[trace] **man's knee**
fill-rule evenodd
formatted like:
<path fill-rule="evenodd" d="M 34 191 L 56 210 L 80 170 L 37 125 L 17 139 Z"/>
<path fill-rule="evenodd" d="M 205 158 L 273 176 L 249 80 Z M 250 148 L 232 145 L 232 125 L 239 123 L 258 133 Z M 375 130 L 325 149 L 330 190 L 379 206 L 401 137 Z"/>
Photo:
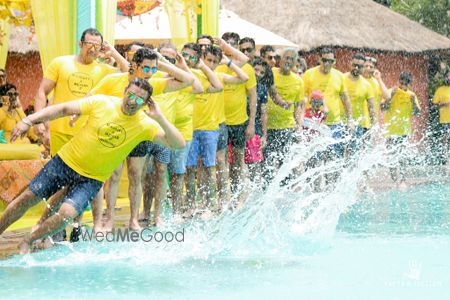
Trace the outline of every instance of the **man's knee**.
<path fill-rule="evenodd" d="M 73 219 L 79 215 L 79 213 L 76 209 L 75 207 L 68 203 L 63 203 L 61 207 L 58 212 L 59 215 L 63 218 L 65 222 L 69 222 Z"/>

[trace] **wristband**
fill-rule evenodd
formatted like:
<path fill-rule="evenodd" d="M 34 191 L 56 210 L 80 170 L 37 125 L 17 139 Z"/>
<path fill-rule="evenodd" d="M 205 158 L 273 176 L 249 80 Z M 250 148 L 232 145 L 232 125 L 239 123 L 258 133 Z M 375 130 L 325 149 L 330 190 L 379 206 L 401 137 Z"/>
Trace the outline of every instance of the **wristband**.
<path fill-rule="evenodd" d="M 228 67 L 230 67 L 232 63 L 232 62 L 231 58 L 227 64 Z"/>
<path fill-rule="evenodd" d="M 34 126 L 33 125 L 33 123 L 27 118 L 23 118 L 21 121 L 25 124 L 29 126 L 30 127 Z"/>

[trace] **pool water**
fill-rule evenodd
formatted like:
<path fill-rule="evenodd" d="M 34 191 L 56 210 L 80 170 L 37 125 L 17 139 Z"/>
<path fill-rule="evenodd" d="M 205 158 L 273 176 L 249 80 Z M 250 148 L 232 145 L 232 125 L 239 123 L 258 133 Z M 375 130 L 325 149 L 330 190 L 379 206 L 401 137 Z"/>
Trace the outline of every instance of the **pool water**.
<path fill-rule="evenodd" d="M 356 299 L 447 299 L 450 291 L 450 183 L 439 183 L 414 186 L 402 191 L 395 189 L 361 193 L 358 188 L 360 180 L 372 166 L 380 164 L 382 157 L 368 153 L 353 169 L 338 164 L 334 166 L 342 170 L 341 180 L 333 191 L 313 192 L 307 185 L 311 171 L 297 177 L 289 188 L 278 185 L 292 164 L 285 164 L 266 193 L 253 192 L 241 210 L 225 213 L 218 218 L 204 222 L 199 220 L 183 225 L 169 225 L 164 231 L 185 230 L 184 242 L 95 242 L 63 243 L 51 249 L 23 256 L 18 255 L 0 262 L 0 297 L 13 299 L 62 297 L 68 298 L 122 299 L 126 296 L 138 299 Z M 296 165 L 298 157 L 293 157 L 291 161 Z"/>

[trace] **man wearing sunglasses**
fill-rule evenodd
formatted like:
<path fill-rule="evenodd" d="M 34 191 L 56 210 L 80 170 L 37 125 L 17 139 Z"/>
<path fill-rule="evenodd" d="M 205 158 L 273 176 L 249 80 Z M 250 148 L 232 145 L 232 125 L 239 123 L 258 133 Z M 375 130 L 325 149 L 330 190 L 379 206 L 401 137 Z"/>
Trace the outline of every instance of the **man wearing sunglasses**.
<path fill-rule="evenodd" d="M 324 95 L 324 99 L 329 111 L 325 124 L 329 126 L 332 132 L 332 137 L 337 140 L 341 140 L 346 135 L 346 130 L 341 117 L 341 111 L 340 104 L 342 101 L 349 125 L 353 126 L 352 109 L 345 87 L 343 74 L 339 71 L 333 68 L 335 64 L 335 51 L 330 48 L 323 48 L 320 52 L 320 65 L 309 69 L 305 72 L 303 76 L 305 91 L 309 103 L 311 93 L 316 90 L 321 91 Z M 331 153 L 334 156 L 340 158 L 344 155 L 344 143 L 337 143 L 332 146 Z"/>
<path fill-rule="evenodd" d="M 120 73 L 108 75 L 97 84 L 90 92 L 91 95 L 102 94 L 114 96 L 118 97 L 123 95 L 123 91 L 127 84 L 136 78 L 141 78 L 150 82 L 153 88 L 153 95 L 172 92 L 185 88 L 192 84 L 194 80 L 193 75 L 164 60 L 160 54 L 148 48 L 144 47 L 136 51 L 131 62 L 129 73 Z M 129 227 L 133 230 L 140 230 L 141 228 L 138 222 L 139 206 L 142 193 L 141 179 L 146 155 L 156 153 L 162 153 L 160 158 L 166 160 L 167 155 L 163 155 L 164 149 L 157 145 L 149 142 L 144 142 L 139 145 L 132 151 L 127 159 L 129 186 L 130 210 L 131 208 Z M 115 203 L 117 198 L 119 182 L 122 171 L 122 165 L 120 165 L 114 173 L 110 180 L 109 190 L 107 194 L 107 211 L 104 229 L 108 231 L 113 228 Z M 169 78 L 152 78 L 158 69 L 169 74 Z M 99 199 L 95 204 L 102 205 Z M 98 222 L 95 226 L 101 228 L 101 226 Z M 184 64 L 184 60 L 179 63 Z"/>
<path fill-rule="evenodd" d="M 369 82 L 361 75 L 364 69 L 365 57 L 362 53 L 357 53 L 352 56 L 351 65 L 351 71 L 345 74 L 344 75 L 344 84 L 350 100 L 352 108 L 353 118 L 357 123 L 357 124 L 348 148 L 350 158 L 357 152 L 358 148 L 362 146 L 363 141 L 362 139 L 372 125 L 377 123 L 375 108 L 373 88 Z"/>
<path fill-rule="evenodd" d="M 364 65 L 364 69 L 362 74 L 367 81 L 371 84 L 374 93 L 374 97 L 375 117 L 378 122 L 380 118 L 381 107 L 380 106 L 384 99 L 390 97 L 388 89 L 382 79 L 382 76 L 380 72 L 377 68 L 377 59 L 373 57 L 367 56 L 366 55 Z"/>
<path fill-rule="evenodd" d="M 290 105 L 290 109 L 285 109 L 274 103 L 270 96 L 268 101 L 267 144 L 264 153 L 267 167 L 265 171 L 266 180 L 271 181 L 274 175 L 274 171 L 278 170 L 283 163 L 294 140 L 294 131 L 302 128 L 305 102 L 304 86 L 303 81 L 299 76 L 291 71 L 293 65 L 298 58 L 298 51 L 294 48 L 285 48 L 281 54 L 280 67 L 272 69 L 274 77 L 274 82 L 283 99 L 289 99 Z"/>
<path fill-rule="evenodd" d="M 228 130 L 229 141 L 232 147 L 232 160 L 230 169 L 231 189 L 232 196 L 238 196 L 239 202 L 243 203 L 244 180 L 243 176 L 245 167 L 244 158 L 245 145 L 246 141 L 252 139 L 255 133 L 255 123 L 257 96 L 256 93 L 256 77 L 252 66 L 247 63 L 248 59 L 243 62 L 238 64 L 250 79 L 243 84 L 233 85 L 226 85 L 224 90 L 226 123 Z M 232 62 L 238 57 L 237 53 L 242 55 L 242 52 L 238 50 L 239 34 L 232 32 L 223 33 L 222 39 L 232 47 L 224 47 L 220 45 L 225 54 L 230 58 Z M 234 76 L 236 75 L 233 70 L 226 66 L 217 67 L 219 72 Z M 247 113 L 247 96 L 248 98 L 249 108 L 250 114 Z"/>
<path fill-rule="evenodd" d="M 97 95 L 76 101 L 64 102 L 60 104 L 51 106 L 31 115 L 19 122 L 13 131 L 11 141 L 26 135 L 33 125 L 47 121 L 75 114 L 87 115 L 88 120 L 80 131 L 46 164 L 44 168 L 30 183 L 27 189 L 9 204 L 0 219 L 0 234 L 4 232 L 10 225 L 21 217 L 27 210 L 41 201 L 50 197 L 63 187 L 68 187 L 63 203 L 57 213 L 47 219 L 24 238 L 20 246 L 21 253 L 29 252 L 32 242 L 36 240 L 50 235 L 62 229 L 84 210 L 87 204 L 91 201 L 114 170 L 140 142 L 148 140 L 172 148 L 181 148 L 186 145 L 179 131 L 164 117 L 157 105 L 151 100 L 152 88 L 148 81 L 137 77 L 125 88 L 125 96 L 118 98 L 102 95 Z M 143 106 L 147 106 L 147 111 L 142 110 Z"/>
<path fill-rule="evenodd" d="M 406 71 L 401 71 L 399 78 L 399 85 L 391 90 L 391 96 L 382 103 L 381 108 L 385 111 L 384 118 L 384 122 L 386 129 L 386 142 L 388 149 L 396 148 L 396 155 L 400 155 L 399 166 L 397 167 L 390 168 L 390 173 L 393 181 L 400 184 L 404 184 L 405 179 L 405 170 L 407 162 L 404 152 L 407 146 L 409 136 L 411 136 L 413 128 L 412 129 L 411 120 L 413 115 L 418 116 L 420 113 L 420 106 L 419 101 L 416 95 L 411 89 L 412 82 L 413 78 L 411 73 Z"/>
<path fill-rule="evenodd" d="M 161 149 L 155 152 L 150 156 L 146 170 L 144 185 L 144 219 L 148 219 L 150 225 L 150 211 L 154 199 L 155 202 L 154 220 L 153 223 L 157 226 L 161 226 L 161 204 L 167 195 L 166 190 L 166 170 L 169 169 L 170 177 L 170 186 L 174 218 L 179 218 L 181 212 L 183 183 L 186 170 L 186 164 L 192 138 L 193 104 L 196 94 L 201 93 L 208 90 L 210 86 L 210 81 L 215 82 L 207 76 L 209 70 L 204 70 L 199 59 L 202 50 L 195 44 L 190 43 L 183 46 L 181 55 L 178 54 L 175 45 L 168 43 L 160 45 L 159 51 L 163 55 L 164 59 L 174 64 L 177 63 L 177 58 L 187 63 L 178 66 L 193 76 L 194 80 L 192 86 L 175 92 L 163 94 L 155 97 L 155 101 L 162 107 L 164 112 L 168 118 L 181 133 L 186 142 L 186 148 L 174 150 L 168 149 Z M 163 72 L 159 72 L 154 75 L 163 78 L 169 75 Z"/>

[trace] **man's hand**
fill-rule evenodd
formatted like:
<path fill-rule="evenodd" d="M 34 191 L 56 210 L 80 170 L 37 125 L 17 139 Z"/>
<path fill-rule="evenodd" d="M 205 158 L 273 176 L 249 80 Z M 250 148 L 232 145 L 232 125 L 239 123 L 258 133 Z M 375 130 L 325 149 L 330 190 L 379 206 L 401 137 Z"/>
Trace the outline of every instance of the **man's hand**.
<path fill-rule="evenodd" d="M 158 104 L 151 98 L 147 101 L 147 105 L 149 109 L 150 110 L 144 110 L 145 114 L 156 121 L 159 121 L 163 116 Z"/>
<path fill-rule="evenodd" d="M 26 124 L 22 121 L 19 121 L 21 122 L 18 122 L 12 132 L 10 140 L 11 143 L 15 141 L 18 137 L 23 138 L 26 136 L 31 126 L 30 126 Z"/>
<path fill-rule="evenodd" d="M 34 125 L 34 128 L 35 132 L 42 142 L 45 147 L 47 148 L 48 145 L 48 148 L 50 143 L 49 138 L 49 132 L 45 125 L 46 124 L 41 123 L 39 124 Z"/>
<path fill-rule="evenodd" d="M 381 78 L 381 72 L 377 69 L 376 69 L 373 74 L 374 78 L 378 80 L 382 79 Z"/>
<path fill-rule="evenodd" d="M 188 66 L 183 56 L 179 53 L 177 53 L 176 59 L 177 63 L 176 61 L 176 66 L 181 69 L 184 70 L 188 69 Z"/>
<path fill-rule="evenodd" d="M 254 124 L 250 124 L 250 122 L 246 129 L 245 133 L 246 137 L 247 140 L 251 140 L 254 137 L 255 133 L 255 128 Z"/>
<path fill-rule="evenodd" d="M 230 59 L 225 55 L 223 55 L 221 60 L 219 64 L 222 65 L 227 65 L 230 61 Z"/>

